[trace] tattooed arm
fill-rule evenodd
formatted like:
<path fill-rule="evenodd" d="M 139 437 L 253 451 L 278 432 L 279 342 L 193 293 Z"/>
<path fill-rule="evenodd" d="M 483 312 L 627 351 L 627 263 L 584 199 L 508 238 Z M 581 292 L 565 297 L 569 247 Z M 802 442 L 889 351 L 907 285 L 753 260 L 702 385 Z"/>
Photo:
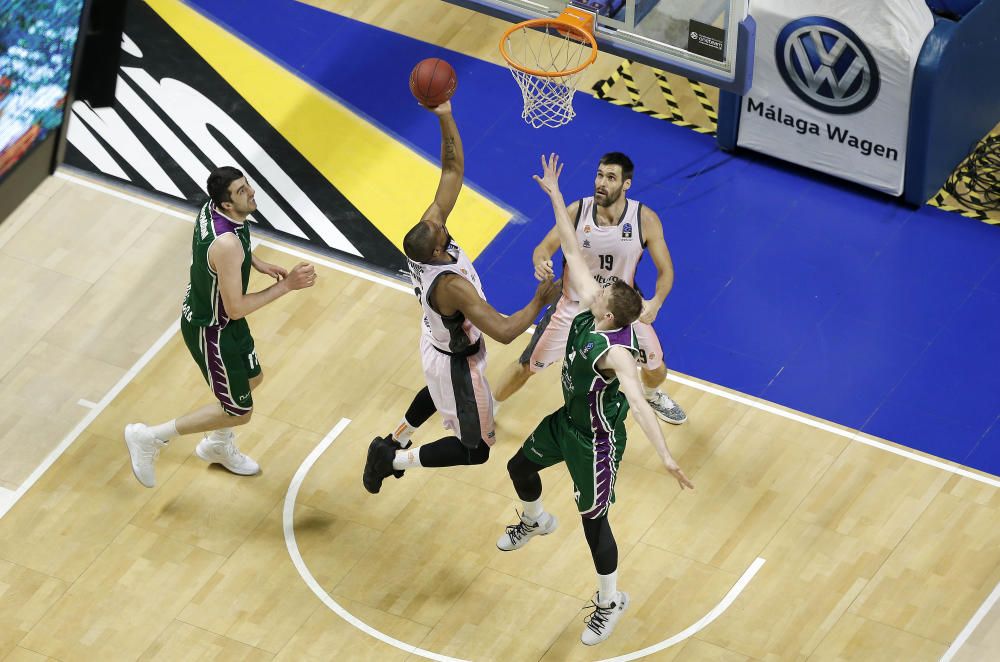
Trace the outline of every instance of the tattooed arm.
<path fill-rule="evenodd" d="M 464 153 L 459 132 L 451 111 L 451 102 L 447 101 L 439 106 L 429 109 L 438 116 L 442 136 L 441 149 L 441 177 L 433 201 L 421 219 L 443 226 L 456 203 L 463 184 L 464 172 Z"/>

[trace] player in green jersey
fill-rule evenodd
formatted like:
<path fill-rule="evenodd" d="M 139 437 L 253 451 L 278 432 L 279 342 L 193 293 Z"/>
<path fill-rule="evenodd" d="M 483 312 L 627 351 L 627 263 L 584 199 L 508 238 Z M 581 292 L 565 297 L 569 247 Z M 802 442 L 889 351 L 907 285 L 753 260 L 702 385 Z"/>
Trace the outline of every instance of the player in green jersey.
<path fill-rule="evenodd" d="M 210 463 L 218 463 L 237 475 L 251 475 L 259 472 L 259 465 L 236 448 L 232 428 L 250 422 L 253 406 L 251 392 L 262 382 L 263 376 L 245 316 L 291 291 L 309 287 L 315 283 L 316 273 L 311 265 L 301 262 L 289 272 L 254 255 L 251 249 L 248 217 L 256 208 L 254 190 L 239 169 L 226 166 L 215 169 L 209 176 L 207 186 L 210 199 L 201 209 L 195 222 L 189 284 L 182 308 L 181 332 L 188 349 L 218 401 L 163 423 L 150 426 L 140 423 L 127 424 L 124 435 L 135 476 L 146 488 L 155 486 L 154 463 L 161 449 L 175 436 L 200 432 L 209 432 L 196 448 L 196 455 Z M 260 292 L 247 293 L 251 267 L 278 281 Z"/>
<path fill-rule="evenodd" d="M 628 594 L 616 590 L 618 549 L 606 517 L 614 498 L 615 481 L 626 443 L 625 417 L 631 407 L 640 427 L 682 489 L 694 487 L 669 452 L 654 413 L 644 396 L 635 368 L 638 346 L 632 324 L 640 315 L 643 300 L 636 290 L 620 280 L 605 288 L 597 284 L 586 267 L 558 184 L 562 166 L 554 153 L 547 159 L 542 157 L 543 177 L 533 176 L 551 200 L 572 286 L 580 293 L 583 311 L 571 323 L 562 370 L 563 407 L 541 421 L 508 464 L 508 471 L 524 509 L 519 522 L 508 527 L 496 544 L 503 552 L 518 549 L 535 536 L 554 532 L 558 520 L 543 509 L 540 470 L 564 461 L 574 482 L 574 491 L 585 534 L 597 572 L 599 588 L 581 638 L 589 646 L 607 639 L 628 605 Z"/>

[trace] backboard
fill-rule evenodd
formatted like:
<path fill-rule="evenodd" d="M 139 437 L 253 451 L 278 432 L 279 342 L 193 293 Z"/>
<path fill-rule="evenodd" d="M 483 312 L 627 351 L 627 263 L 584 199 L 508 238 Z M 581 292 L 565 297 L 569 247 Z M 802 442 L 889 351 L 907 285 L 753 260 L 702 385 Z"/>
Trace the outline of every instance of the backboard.
<path fill-rule="evenodd" d="M 595 37 L 601 50 L 700 81 L 737 94 L 744 94 L 751 86 L 755 25 L 748 13 L 748 0 L 578 0 L 571 2 L 564 0 L 446 0 L 452 3 L 515 23 L 535 18 L 557 17 L 569 3 L 597 12 Z"/>

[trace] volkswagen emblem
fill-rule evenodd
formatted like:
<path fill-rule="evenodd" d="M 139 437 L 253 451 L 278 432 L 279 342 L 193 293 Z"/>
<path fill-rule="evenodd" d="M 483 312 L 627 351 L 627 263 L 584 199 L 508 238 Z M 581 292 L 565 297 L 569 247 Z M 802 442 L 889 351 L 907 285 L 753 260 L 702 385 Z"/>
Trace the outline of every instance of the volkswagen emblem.
<path fill-rule="evenodd" d="M 852 30 L 838 21 L 826 17 L 808 16 L 789 22 L 778 35 L 775 52 L 776 63 L 783 80 L 797 96 L 813 107 L 832 114 L 849 114 L 861 111 L 874 101 L 879 91 L 880 79 L 876 62 L 868 49 Z"/>

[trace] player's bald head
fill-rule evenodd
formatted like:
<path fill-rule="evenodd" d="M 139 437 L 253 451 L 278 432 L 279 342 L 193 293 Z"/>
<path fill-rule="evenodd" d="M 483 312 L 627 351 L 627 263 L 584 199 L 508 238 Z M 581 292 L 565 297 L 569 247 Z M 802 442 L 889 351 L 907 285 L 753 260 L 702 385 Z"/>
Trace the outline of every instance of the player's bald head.
<path fill-rule="evenodd" d="M 425 263 L 431 260 L 439 242 L 438 227 L 426 221 L 421 221 L 412 228 L 405 236 L 403 242 L 404 253 L 412 261 Z"/>

